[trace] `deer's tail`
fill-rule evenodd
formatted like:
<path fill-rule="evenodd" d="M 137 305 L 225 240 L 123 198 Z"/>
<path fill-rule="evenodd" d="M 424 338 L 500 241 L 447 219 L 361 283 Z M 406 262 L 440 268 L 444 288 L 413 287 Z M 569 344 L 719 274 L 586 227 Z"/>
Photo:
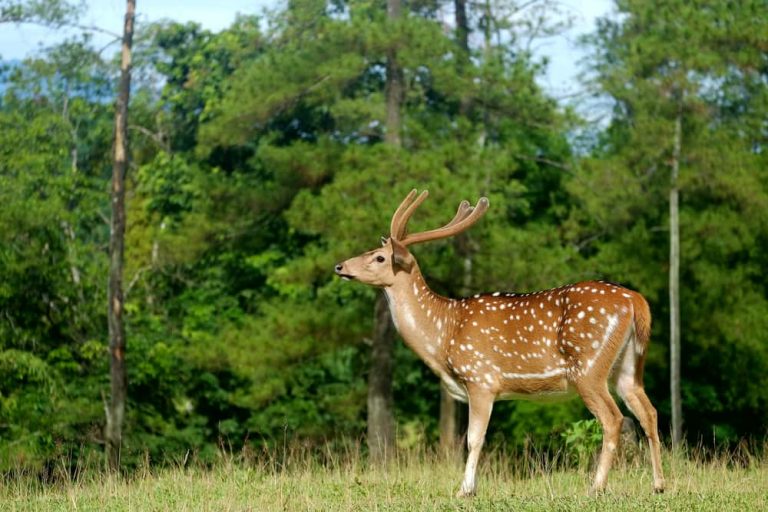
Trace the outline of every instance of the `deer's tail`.
<path fill-rule="evenodd" d="M 636 354 L 636 360 L 635 377 L 638 384 L 642 385 L 644 364 L 650 340 L 651 326 L 651 315 L 650 308 L 647 301 L 641 294 L 634 292 L 631 297 L 634 313 L 634 328 L 635 332 L 634 341 L 634 347 Z"/>

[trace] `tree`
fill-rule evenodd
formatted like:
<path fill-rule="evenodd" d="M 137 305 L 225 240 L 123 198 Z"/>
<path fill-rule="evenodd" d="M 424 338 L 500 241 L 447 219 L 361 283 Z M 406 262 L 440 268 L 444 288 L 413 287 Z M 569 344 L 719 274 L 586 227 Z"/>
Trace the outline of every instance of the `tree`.
<path fill-rule="evenodd" d="M 376 301 L 371 362 L 369 373 L 368 406 L 368 445 L 373 461 L 384 461 L 393 454 L 395 445 L 395 422 L 392 390 L 395 332 L 386 299 L 381 293 Z M 398 51 L 393 41 L 386 51 L 386 81 L 385 85 L 386 107 L 386 124 L 384 141 L 398 152 L 401 148 L 401 107 L 404 93 L 403 73 L 398 62 Z M 387 0 L 387 25 L 394 28 L 401 17 L 402 4 L 400 0 Z"/>
<path fill-rule="evenodd" d="M 128 149 L 128 107 L 130 95 L 131 60 L 136 0 L 127 0 L 122 43 L 120 74 L 115 112 L 115 125 L 114 158 L 112 176 L 112 210 L 109 251 L 110 255 L 108 295 L 108 314 L 111 394 L 109 403 L 106 409 L 105 441 L 108 466 L 113 470 L 119 469 L 126 396 L 127 392 L 126 364 L 125 360 L 126 346 L 124 320 L 123 275 L 124 243 L 126 222 L 125 217 L 125 179 L 128 167 L 129 154 Z"/>

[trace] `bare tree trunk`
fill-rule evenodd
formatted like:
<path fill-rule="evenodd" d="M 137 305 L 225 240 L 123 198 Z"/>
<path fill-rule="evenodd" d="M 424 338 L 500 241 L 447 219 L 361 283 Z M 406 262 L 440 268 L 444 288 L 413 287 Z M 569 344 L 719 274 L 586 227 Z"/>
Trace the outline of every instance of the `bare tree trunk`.
<path fill-rule="evenodd" d="M 445 384 L 441 381 L 440 386 L 439 436 L 440 449 L 445 455 L 450 457 L 456 454 L 461 446 L 461 429 L 460 414 L 461 408 L 459 403 L 451 397 Z"/>
<path fill-rule="evenodd" d="M 402 145 L 400 132 L 401 126 L 401 107 L 403 99 L 403 72 L 398 62 L 397 49 L 392 45 L 387 52 L 387 57 L 386 66 L 387 70 L 386 81 L 386 129 L 385 142 L 398 148 Z M 387 16 L 389 21 L 393 22 L 399 19 L 401 14 L 401 0 L 387 0 Z"/>
<path fill-rule="evenodd" d="M 467 0 L 454 0 L 456 32 L 456 41 L 461 50 L 468 56 L 469 50 L 468 38 L 469 34 L 467 11 Z"/>
<path fill-rule="evenodd" d="M 393 453 L 395 441 L 394 399 L 392 389 L 394 362 L 394 351 L 395 329 L 391 320 L 389 308 L 385 297 L 382 293 L 378 298 L 375 304 L 374 316 L 374 332 L 371 359 L 371 369 L 368 382 L 368 409 L 367 428 L 368 444 L 372 461 L 377 463 L 387 460 Z"/>
<path fill-rule="evenodd" d="M 440 449 L 448 456 L 457 454 L 462 445 L 461 440 L 462 433 L 466 427 L 467 415 L 467 409 L 450 396 L 445 384 L 441 381 L 440 391 L 439 430 Z M 458 75 L 463 75 L 470 64 L 469 45 L 468 39 L 469 31 L 466 0 L 454 0 L 455 18 L 455 33 L 456 43 L 459 48 L 459 55 L 457 69 Z M 468 295 L 471 291 L 472 269 L 472 251 L 467 233 L 454 237 L 454 246 L 463 263 L 463 281 L 459 295 Z M 459 116 L 469 116 L 472 109 L 472 99 L 466 94 L 461 97 L 459 108 Z M 484 143 L 484 136 L 480 141 L 481 148 Z"/>
<path fill-rule="evenodd" d="M 395 330 L 385 297 L 381 294 L 376 302 L 374 314 L 374 334 L 369 377 L 367 423 L 368 444 L 372 462 L 383 462 L 394 453 L 395 439 L 394 400 L 392 390 L 394 359 Z M 401 107 L 403 95 L 403 81 L 402 70 L 397 61 L 397 50 L 392 46 L 387 52 L 386 71 L 386 126 L 385 143 L 399 149 L 402 145 L 400 128 L 401 124 Z M 390 22 L 397 20 L 401 12 L 401 0 L 387 0 L 387 15 Z"/>
<path fill-rule="evenodd" d="M 439 426 L 440 446 L 442 451 L 449 456 L 457 453 L 462 446 L 461 439 L 467 423 L 467 408 L 450 396 L 444 383 L 441 380 L 441 396 Z M 460 290 L 458 290 L 458 295 L 465 296 L 471 294 L 472 284 L 472 271 L 473 263 L 471 242 L 466 232 L 454 237 L 454 246 L 457 253 L 461 257 L 463 268 L 463 277 Z"/>
<path fill-rule="evenodd" d="M 457 61 L 457 73 L 461 79 L 471 66 L 469 44 L 469 29 L 467 11 L 467 0 L 454 0 L 455 16 L 455 36 L 458 49 L 456 63 Z M 461 93 L 459 108 L 459 115 L 466 117 L 471 115 L 473 99 L 468 91 L 466 90 Z"/>
<path fill-rule="evenodd" d="M 128 146 L 127 119 L 130 90 L 131 66 L 131 51 L 133 35 L 136 0 L 127 0 L 122 43 L 121 62 L 121 71 L 115 116 L 115 133 L 112 181 L 112 213 L 110 235 L 110 260 L 108 294 L 108 316 L 111 394 L 109 402 L 106 406 L 106 421 L 105 434 L 107 463 L 110 470 L 119 470 L 122 435 L 127 387 L 125 356 L 126 343 L 125 339 L 122 275 L 123 271 L 125 220 L 125 178 L 128 166 Z"/>
<path fill-rule="evenodd" d="M 679 242 L 679 195 L 678 182 L 681 144 L 682 114 L 680 110 L 675 120 L 670 190 L 669 195 L 670 221 L 670 260 L 669 283 L 670 315 L 670 384 L 672 411 L 672 443 L 675 448 L 679 447 L 682 437 L 682 413 L 680 383 L 681 350 L 680 345 L 680 315 L 679 292 L 679 267 L 680 263 Z"/>

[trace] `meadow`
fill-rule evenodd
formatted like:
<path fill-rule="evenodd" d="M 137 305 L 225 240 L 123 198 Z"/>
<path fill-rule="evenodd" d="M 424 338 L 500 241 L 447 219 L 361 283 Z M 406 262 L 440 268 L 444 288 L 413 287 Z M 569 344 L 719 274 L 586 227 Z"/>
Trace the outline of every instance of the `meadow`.
<path fill-rule="evenodd" d="M 644 455 L 619 461 L 610 475 L 608 490 L 600 496 L 589 496 L 590 471 L 586 465 L 579 469 L 565 469 L 555 460 L 539 458 L 534 454 L 515 457 L 497 450 L 489 453 L 481 462 L 479 494 L 473 499 L 454 498 L 462 471 L 460 460 L 417 451 L 400 453 L 387 466 L 372 466 L 354 449 L 340 456 L 330 452 L 324 454 L 322 464 L 317 457 L 291 451 L 245 462 L 242 457 L 223 456 L 213 467 L 138 468 L 131 476 L 116 477 L 92 468 L 81 468 L 79 476 L 59 475 L 52 484 L 28 477 L 7 479 L 0 492 L 0 509 L 5 510 L 86 510 L 273 511 L 412 511 L 416 510 L 501 511 L 505 510 L 590 511 L 634 510 L 727 511 L 768 510 L 768 465 L 764 459 L 747 455 L 737 456 L 721 454 L 713 457 L 665 452 L 664 459 L 667 487 L 665 494 L 656 495 L 651 492 L 651 474 Z"/>

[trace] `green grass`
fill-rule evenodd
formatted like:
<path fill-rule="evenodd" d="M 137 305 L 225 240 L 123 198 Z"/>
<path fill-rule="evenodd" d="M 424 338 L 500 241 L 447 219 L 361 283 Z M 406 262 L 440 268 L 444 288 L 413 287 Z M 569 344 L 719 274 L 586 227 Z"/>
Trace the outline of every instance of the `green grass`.
<path fill-rule="evenodd" d="M 768 510 L 768 463 L 752 458 L 735 465 L 733 459 L 723 456 L 707 463 L 665 453 L 664 462 L 668 490 L 662 495 L 652 495 L 650 468 L 645 458 L 629 463 L 618 463 L 610 475 L 608 491 L 597 497 L 588 496 L 590 474 L 585 470 L 548 469 L 531 457 L 522 461 L 497 452 L 487 454 L 479 470 L 479 495 L 471 500 L 454 498 L 462 473 L 461 463 L 422 453 L 403 454 L 385 468 L 370 467 L 355 452 L 339 458 L 327 453 L 322 465 L 313 457 L 292 454 L 282 459 L 274 457 L 260 463 L 244 463 L 224 457 L 214 468 L 182 468 L 158 470 L 141 469 L 130 477 L 114 477 L 95 470 L 85 470 L 77 481 L 61 477 L 55 484 L 44 484 L 33 478 L 6 479 L 0 493 L 0 510 L 145 510 L 216 511 L 239 510 L 270 511 L 387 511 L 442 510 L 477 511 L 536 510 L 559 511 L 665 510 L 729 512 L 751 510 Z"/>

